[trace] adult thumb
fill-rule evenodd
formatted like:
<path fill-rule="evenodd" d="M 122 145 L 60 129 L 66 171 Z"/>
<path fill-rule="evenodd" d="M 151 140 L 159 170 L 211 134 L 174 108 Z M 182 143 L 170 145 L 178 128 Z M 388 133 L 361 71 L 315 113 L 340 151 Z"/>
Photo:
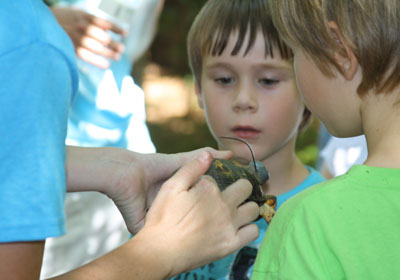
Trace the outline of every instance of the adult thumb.
<path fill-rule="evenodd" d="M 166 183 L 169 186 L 166 188 L 162 186 L 161 190 L 166 189 L 173 189 L 177 192 L 186 191 L 190 189 L 208 169 L 211 163 L 212 159 L 210 152 L 204 151 L 199 154 L 196 158 L 183 165 Z"/>

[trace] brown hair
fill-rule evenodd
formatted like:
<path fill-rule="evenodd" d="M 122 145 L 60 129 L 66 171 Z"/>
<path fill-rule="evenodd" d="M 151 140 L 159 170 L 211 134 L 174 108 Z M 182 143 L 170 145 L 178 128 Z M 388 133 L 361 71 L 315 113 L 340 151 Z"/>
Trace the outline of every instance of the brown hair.
<path fill-rule="evenodd" d="M 361 67 L 363 79 L 357 90 L 358 94 L 362 96 L 372 89 L 378 93 L 383 92 L 390 92 L 400 84 L 400 0 L 394 0 L 271 0 L 269 4 L 273 21 L 281 36 L 292 46 L 298 46 L 306 52 L 324 74 L 328 76 L 333 76 L 332 65 L 340 72 L 341 68 L 334 59 L 335 51 L 343 54 L 344 48 L 337 43 L 327 24 L 331 21 L 336 23 L 343 37 L 356 56 Z"/>
<path fill-rule="evenodd" d="M 277 48 L 282 59 L 289 60 L 293 59 L 293 54 L 291 50 L 282 40 L 272 22 L 268 1 L 264 0 L 208 0 L 196 17 L 189 31 L 187 43 L 187 47 L 190 67 L 195 78 L 195 81 L 199 87 L 201 83 L 202 61 L 203 56 L 208 55 L 218 56 L 222 54 L 226 47 L 231 35 L 235 32 L 238 32 L 237 41 L 231 53 L 232 56 L 237 55 L 243 46 L 247 34 L 250 34 L 244 55 L 248 53 L 254 45 L 258 30 L 261 30 L 264 38 L 265 46 L 265 57 L 269 56 L 274 57 L 273 49 Z M 306 107 L 303 116 L 303 120 L 299 127 L 299 131 L 303 130 L 310 120 L 311 114 Z"/>

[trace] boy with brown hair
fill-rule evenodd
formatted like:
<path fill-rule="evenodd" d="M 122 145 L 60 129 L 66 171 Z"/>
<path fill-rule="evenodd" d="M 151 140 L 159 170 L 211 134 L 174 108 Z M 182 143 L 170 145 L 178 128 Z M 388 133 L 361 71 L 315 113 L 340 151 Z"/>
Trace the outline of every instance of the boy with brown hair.
<path fill-rule="evenodd" d="M 323 180 L 322 176 L 312 168 L 302 164 L 295 155 L 295 143 L 298 132 L 305 127 L 311 116 L 301 100 L 296 87 L 292 63 L 292 52 L 281 40 L 272 23 L 270 13 L 265 0 L 242 1 L 238 0 L 210 0 L 205 5 L 195 19 L 188 35 L 188 49 L 190 65 L 195 78 L 195 87 L 200 107 L 204 109 L 208 126 L 219 147 L 233 151 L 235 159 L 245 164 L 251 162 L 251 152 L 242 142 L 220 138 L 221 136 L 241 138 L 247 141 L 253 148 L 256 160 L 263 162 L 270 173 L 270 180 L 263 187 L 264 193 L 278 195 L 278 207 L 290 197 L 310 186 Z M 196 270 L 180 275 L 173 279 L 248 279 L 262 238 L 268 226 L 264 219 L 256 222 L 260 230 L 259 239 L 249 245 L 221 260 L 214 262 Z"/>
<path fill-rule="evenodd" d="M 354 166 L 345 174 L 311 188 L 295 197 L 283 206 L 274 219 L 261 247 L 254 269 L 253 279 L 397 279 L 400 274 L 399 262 L 400 256 L 400 149 L 400 2 L 396 0 L 349 0 L 345 1 L 323 0 L 275 0 L 270 2 L 271 13 L 279 32 L 294 51 L 294 66 L 300 91 L 307 106 L 325 125 L 330 133 L 338 137 L 348 137 L 365 134 L 368 148 L 368 157 L 364 164 Z"/>

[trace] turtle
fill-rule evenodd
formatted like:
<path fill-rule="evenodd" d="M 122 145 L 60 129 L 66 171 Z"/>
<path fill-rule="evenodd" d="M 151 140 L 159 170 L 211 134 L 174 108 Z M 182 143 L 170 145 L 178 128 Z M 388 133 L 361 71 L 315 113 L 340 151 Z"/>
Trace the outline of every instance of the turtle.
<path fill-rule="evenodd" d="M 244 143 L 249 147 L 253 157 L 253 162 L 246 166 L 235 160 L 219 159 L 213 159 L 209 168 L 205 174 L 211 176 L 216 182 L 220 190 L 222 191 L 236 181 L 242 178 L 249 180 L 253 187 L 251 195 L 247 198 L 245 202 L 250 201 L 256 202 L 260 207 L 260 215 L 258 219 L 262 217 L 266 220 L 267 223 L 270 223 L 275 213 L 277 198 L 273 195 L 266 195 L 263 193 L 262 186 L 269 178 L 269 174 L 263 163 L 258 161 L 255 161 L 253 152 L 249 144 L 241 138 L 222 137 L 221 138 L 238 140 Z"/>

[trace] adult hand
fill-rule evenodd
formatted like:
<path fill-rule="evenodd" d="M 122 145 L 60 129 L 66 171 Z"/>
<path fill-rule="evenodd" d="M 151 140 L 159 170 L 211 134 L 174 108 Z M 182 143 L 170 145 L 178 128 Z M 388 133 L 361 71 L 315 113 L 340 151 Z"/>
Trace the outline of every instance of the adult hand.
<path fill-rule="evenodd" d="M 161 260 L 164 265 L 162 268 L 169 277 L 199 267 L 215 260 L 226 256 L 257 238 L 259 230 L 255 224 L 251 224 L 258 216 L 259 206 L 254 202 L 242 203 L 247 199 L 252 190 L 251 184 L 246 180 L 239 180 L 221 193 L 214 180 L 208 176 L 199 177 L 207 171 L 212 159 L 209 153 L 203 152 L 194 160 L 186 164 L 163 185 L 147 214 L 144 228 L 135 236 L 137 245 L 146 244 L 146 250 Z"/>
<path fill-rule="evenodd" d="M 167 180 L 184 164 L 193 159 L 201 153 L 207 152 L 214 157 L 219 158 L 230 158 L 233 153 L 226 151 L 219 151 L 209 148 L 204 148 L 190 152 L 174 154 L 132 154 L 133 158 L 129 164 L 120 167 L 114 174 L 114 178 L 112 182 L 113 190 L 112 194 L 108 193 L 120 210 L 124 218 L 131 233 L 135 234 L 143 227 L 145 219 L 146 213 L 157 194 L 162 184 Z M 198 174 L 198 178 L 205 173 L 207 169 L 202 173 Z"/>
<path fill-rule="evenodd" d="M 100 191 L 112 198 L 122 213 L 130 231 L 137 234 L 120 249 L 114 251 L 99 260 L 95 266 L 83 266 L 89 271 L 97 271 L 99 267 L 103 267 L 102 273 L 116 266 L 121 274 L 133 276 L 139 279 L 159 279 L 174 275 L 203 265 L 230 254 L 259 236 L 256 224 L 249 224 L 259 216 L 259 206 L 254 202 L 243 203 L 251 193 L 252 185 L 246 180 L 239 180 L 221 193 L 212 177 L 203 175 L 209 167 L 212 157 L 230 158 L 232 153 L 207 148 L 185 153 L 171 155 L 157 154 L 144 155 L 117 148 L 88 148 L 67 146 L 66 170 L 68 191 Z M 68 275 L 67 279 L 75 279 Z M 127 259 L 126 263 L 119 261 Z M 113 279 L 108 276 L 104 279 Z"/>
<path fill-rule="evenodd" d="M 143 154 L 137 153 L 124 149 L 111 147 L 99 148 L 91 148 L 67 146 L 67 159 L 66 163 L 67 183 L 67 192 L 82 191 L 98 191 L 104 193 L 112 199 L 120 210 L 131 233 L 136 234 L 143 226 L 146 213 L 159 190 L 162 184 L 172 176 L 175 171 L 179 169 L 182 165 L 193 159 L 201 153 L 207 151 L 214 157 L 219 158 L 230 158 L 233 153 L 226 151 L 219 151 L 209 148 L 204 148 L 190 152 L 175 154 Z M 205 171 L 198 175 L 199 178 Z"/>
<path fill-rule="evenodd" d="M 67 33 L 73 42 L 77 56 L 83 60 L 105 70 L 110 66 L 109 58 L 110 59 L 118 60 L 124 50 L 123 44 L 112 40 L 110 32 L 124 36 L 126 32 L 121 28 L 115 24 L 107 20 L 97 17 L 77 8 L 71 7 L 52 7 L 51 9 L 59 23 Z"/>

